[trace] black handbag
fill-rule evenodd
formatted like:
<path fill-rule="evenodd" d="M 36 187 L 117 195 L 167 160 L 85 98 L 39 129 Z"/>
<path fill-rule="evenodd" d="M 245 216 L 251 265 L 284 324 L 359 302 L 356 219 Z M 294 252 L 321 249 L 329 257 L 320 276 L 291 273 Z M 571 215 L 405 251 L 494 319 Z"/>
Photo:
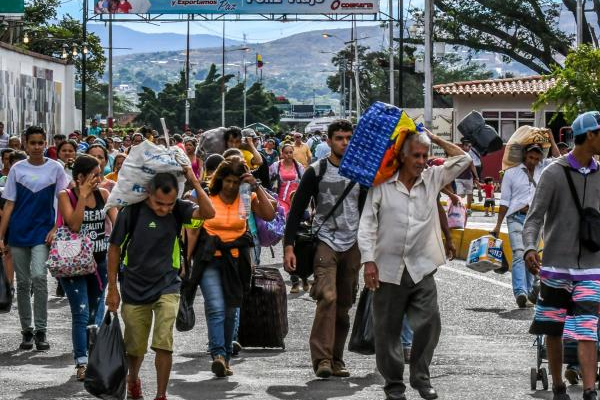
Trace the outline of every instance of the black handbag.
<path fill-rule="evenodd" d="M 348 346 L 348 350 L 352 352 L 364 355 L 370 355 L 375 354 L 375 345 L 373 319 L 372 305 L 374 292 L 365 287 L 361 294 L 356 312 L 351 335 Z"/>
<path fill-rule="evenodd" d="M 296 235 L 294 246 L 294 253 L 296 257 L 296 270 L 290 274 L 298 276 L 302 279 L 306 279 L 312 275 L 314 271 L 314 258 L 318 241 L 318 233 L 327 221 L 333 214 L 356 184 L 356 182 L 351 182 L 347 186 L 330 211 L 329 211 L 316 231 L 312 232 L 312 226 L 310 225 L 301 224 Z"/>
<path fill-rule="evenodd" d="M 580 216 L 579 239 L 581 244 L 587 249 L 592 252 L 596 252 L 600 251 L 600 211 L 590 207 L 583 208 L 578 196 L 568 167 L 564 167 L 564 170 L 569 186 L 572 195 Z M 584 195 L 583 204 L 585 201 L 585 191 Z"/>

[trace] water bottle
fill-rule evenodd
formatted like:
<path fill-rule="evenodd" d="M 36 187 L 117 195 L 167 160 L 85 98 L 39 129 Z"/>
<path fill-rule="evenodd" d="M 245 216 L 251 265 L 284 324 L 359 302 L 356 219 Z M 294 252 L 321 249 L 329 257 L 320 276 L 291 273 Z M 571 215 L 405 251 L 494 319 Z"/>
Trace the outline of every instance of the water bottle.
<path fill-rule="evenodd" d="M 240 198 L 239 205 L 239 215 L 241 219 L 248 219 L 251 211 L 251 194 L 252 192 L 250 184 L 245 182 L 240 184 L 239 191 Z"/>

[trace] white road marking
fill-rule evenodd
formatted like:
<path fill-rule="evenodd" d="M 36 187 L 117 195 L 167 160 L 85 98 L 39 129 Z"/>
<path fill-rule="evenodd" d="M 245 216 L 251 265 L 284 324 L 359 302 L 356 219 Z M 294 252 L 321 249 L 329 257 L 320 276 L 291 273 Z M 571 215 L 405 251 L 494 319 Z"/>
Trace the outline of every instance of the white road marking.
<path fill-rule="evenodd" d="M 482 275 L 483 274 L 478 274 L 467 271 L 460 270 L 452 267 L 445 266 L 441 266 L 439 269 L 446 271 L 448 271 L 459 274 L 465 276 L 471 277 L 483 281 L 488 282 L 501 287 L 511 289 L 512 291 L 512 285 L 507 283 L 496 280 Z"/>

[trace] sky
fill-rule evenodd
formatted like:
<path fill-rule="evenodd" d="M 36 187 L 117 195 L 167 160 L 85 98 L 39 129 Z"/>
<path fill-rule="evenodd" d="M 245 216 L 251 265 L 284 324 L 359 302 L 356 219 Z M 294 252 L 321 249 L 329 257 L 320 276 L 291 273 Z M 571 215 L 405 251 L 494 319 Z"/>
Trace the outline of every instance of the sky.
<path fill-rule="evenodd" d="M 247 42 L 265 42 L 307 31 L 350 28 L 351 22 L 331 22 L 290 22 L 286 23 L 278 22 L 227 22 L 226 27 L 226 38 L 243 41 L 245 33 Z M 154 33 L 169 32 L 186 34 L 186 23 L 161 23 L 157 25 L 146 23 L 125 23 L 128 28 L 148 33 Z M 222 22 L 205 22 L 193 21 L 190 25 L 191 34 L 209 34 L 222 36 Z M 82 0 L 62 0 L 62 4 L 59 10 L 59 15 L 69 14 L 73 17 L 81 19 L 82 13 Z M 422 5 L 423 0 L 404 0 L 405 15 L 409 8 Z M 380 4 L 380 10 L 387 13 L 388 7 L 388 1 L 383 0 Z M 376 20 L 361 25 L 377 25 Z M 397 11 L 397 0 L 392 3 Z"/>

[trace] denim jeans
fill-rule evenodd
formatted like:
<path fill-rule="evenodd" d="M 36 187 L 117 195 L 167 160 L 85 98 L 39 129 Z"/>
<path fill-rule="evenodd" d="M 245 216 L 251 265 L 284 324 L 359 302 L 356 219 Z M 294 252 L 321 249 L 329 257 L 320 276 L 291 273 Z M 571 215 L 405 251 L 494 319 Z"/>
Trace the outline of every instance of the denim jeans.
<path fill-rule="evenodd" d="M 200 284 L 200 288 L 204 298 L 205 315 L 207 323 L 209 343 L 209 350 L 213 358 L 217 356 L 223 356 L 228 362 L 231 357 L 232 351 L 232 344 L 235 328 L 235 321 L 239 308 L 233 307 L 228 307 L 225 302 L 221 274 L 221 268 L 225 268 L 225 262 L 220 258 L 215 258 L 207 267 L 204 272 Z"/>
<path fill-rule="evenodd" d="M 403 348 L 410 348 L 412 347 L 413 337 L 413 331 L 410 326 L 408 320 L 407 316 L 405 315 L 403 320 L 403 324 L 401 334 L 401 339 Z"/>
<path fill-rule="evenodd" d="M 60 278 L 60 282 L 69 301 L 71 310 L 72 324 L 72 335 L 73 351 L 76 365 L 87 364 L 88 358 L 88 334 L 87 327 L 91 325 L 96 325 L 97 313 L 99 306 L 103 298 L 104 289 L 106 285 L 106 273 L 107 269 L 106 258 L 97 264 L 98 274 L 92 274 L 83 276 L 66 278 Z"/>
<path fill-rule="evenodd" d="M 47 270 L 45 264 L 48 258 L 49 250 L 47 244 L 42 244 L 31 247 L 10 247 L 17 281 L 17 299 L 18 309 L 22 332 L 46 332 L 47 328 L 47 306 L 48 300 L 47 277 Z M 31 294 L 33 290 L 33 311 L 32 313 Z"/>
<path fill-rule="evenodd" d="M 527 269 L 523 258 L 524 254 L 524 247 L 522 235 L 523 227 L 526 216 L 522 214 L 511 214 L 507 219 L 510 243 L 513 255 L 512 264 L 512 280 L 513 292 L 515 297 L 522 294 L 528 295 L 531 290 L 533 285 L 534 277 Z"/>
<path fill-rule="evenodd" d="M 105 289 L 107 285 L 108 279 L 107 258 L 104 258 L 102 264 L 106 265 L 102 268 L 98 268 L 98 274 L 100 278 L 103 283 L 103 289 L 100 295 L 94 324 L 97 326 L 101 325 L 103 321 L 105 312 L 105 294 L 106 290 Z"/>

